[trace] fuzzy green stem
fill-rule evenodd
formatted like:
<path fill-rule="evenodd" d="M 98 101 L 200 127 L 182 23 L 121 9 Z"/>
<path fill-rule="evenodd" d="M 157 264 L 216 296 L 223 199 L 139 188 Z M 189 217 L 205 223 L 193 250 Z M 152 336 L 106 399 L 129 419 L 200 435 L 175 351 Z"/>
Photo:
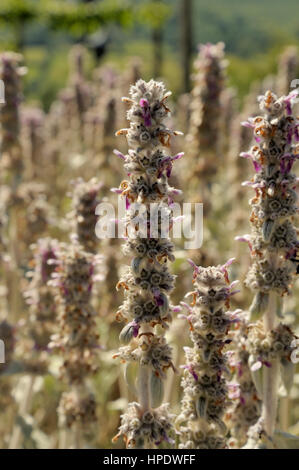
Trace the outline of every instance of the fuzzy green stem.
<path fill-rule="evenodd" d="M 143 412 L 144 412 L 150 409 L 151 404 L 150 385 L 150 368 L 147 366 L 140 365 L 139 369 L 138 384 L 138 398 Z"/>
<path fill-rule="evenodd" d="M 276 421 L 278 400 L 278 389 L 279 367 L 279 363 L 278 359 L 273 359 L 271 362 L 271 367 L 264 367 L 263 378 L 263 407 L 262 414 L 265 425 L 265 430 L 269 437 L 272 437 L 274 433 Z M 264 317 L 264 325 L 266 334 L 274 328 L 276 315 L 277 295 L 276 293 L 270 293 L 269 303 L 269 307 Z"/>
<path fill-rule="evenodd" d="M 290 401 L 288 396 L 287 396 L 280 399 L 279 416 L 280 429 L 285 432 L 287 432 L 289 427 L 289 409 Z"/>

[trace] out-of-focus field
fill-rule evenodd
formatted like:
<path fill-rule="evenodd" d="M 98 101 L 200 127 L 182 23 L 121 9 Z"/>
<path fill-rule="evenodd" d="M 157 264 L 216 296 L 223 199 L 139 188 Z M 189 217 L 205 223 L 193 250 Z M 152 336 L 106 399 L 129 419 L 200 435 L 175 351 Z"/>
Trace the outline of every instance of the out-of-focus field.
<path fill-rule="evenodd" d="M 52 347 L 53 335 L 61 333 L 56 311 L 57 299 L 54 286 L 47 290 L 43 275 L 39 270 L 38 239 L 49 237 L 70 244 L 70 234 L 76 232 L 78 217 L 78 177 L 88 182 L 92 177 L 102 184 L 98 192 L 98 200 L 116 203 L 117 197 L 109 189 L 119 186 L 126 176 L 122 164 L 113 153 L 114 148 L 127 153 L 126 138 L 115 137 L 116 131 L 127 126 L 125 105 L 121 99 L 137 79 L 160 78 L 173 93 L 169 103 L 172 113 L 168 123 L 170 128 L 183 131 L 184 135 L 171 142 L 171 155 L 183 151 L 186 155 L 174 165 L 171 183 L 183 191 L 180 202 L 204 202 L 204 236 L 202 248 L 192 251 L 184 249 L 183 240 L 175 239 L 175 261 L 170 268 L 177 277 L 172 299 L 174 305 L 179 304 L 192 288 L 192 271 L 186 260 L 190 258 L 204 266 L 223 264 L 228 258 L 235 257 L 236 261 L 231 270 L 233 279 L 241 279 L 241 290 L 235 297 L 232 307 L 247 310 L 253 295 L 242 283 L 250 264 L 249 249 L 233 238 L 248 232 L 250 212 L 248 200 L 252 193 L 240 184 L 253 176 L 252 164 L 237 156 L 251 145 L 251 137 L 240 132 L 240 122 L 259 113 L 256 97 L 269 89 L 280 95 L 289 93 L 291 79 L 299 78 L 299 40 L 298 9 L 296 0 L 276 1 L 242 1 L 226 0 L 194 1 L 191 64 L 197 58 L 197 44 L 224 41 L 226 61 L 219 108 L 218 149 L 212 153 L 199 150 L 198 160 L 205 163 L 198 169 L 194 150 L 197 146 L 190 133 L 191 91 L 197 85 L 191 68 L 191 90 L 184 89 L 181 59 L 181 18 L 179 1 L 151 2 L 142 1 L 125 2 L 129 9 L 121 16 L 110 16 L 98 27 L 91 24 L 85 31 L 83 22 L 65 15 L 62 19 L 50 7 L 51 2 L 31 2 L 45 12 L 43 16 L 26 14 L 26 2 L 6 0 L 0 7 L 0 67 L 6 89 L 6 104 L 0 104 L 0 137 L 2 144 L 0 202 L 0 339 L 5 339 L 6 363 L 0 365 L 0 448 L 62 448 L 67 441 L 57 411 L 62 394 L 68 390 L 68 383 L 61 375 L 63 353 Z M 120 415 L 135 397 L 125 381 L 123 364 L 113 357 L 119 346 L 120 323 L 114 320 L 123 294 L 114 289 L 128 260 L 121 252 L 122 239 L 100 240 L 96 242 L 96 252 L 104 257 L 98 267 L 102 275 L 94 285 L 91 302 L 96 313 L 94 330 L 99 334 L 97 371 L 87 379 L 88 388 L 95 394 L 97 421 L 84 431 L 83 446 L 100 448 L 123 447 L 123 442 L 110 443 L 119 425 Z M 184 362 L 183 346 L 189 345 L 188 327 L 183 319 L 175 318 L 167 333 L 178 374 L 168 374 L 164 397 L 175 414 L 179 413 L 182 394 L 180 383 L 181 366 Z M 296 374 L 290 398 L 282 397 L 278 414 L 280 429 L 299 436 L 299 374 Z M 292 294 L 285 302 L 285 322 L 298 332 L 299 291 L 295 283 Z M 3 76 L 7 60 L 15 65 L 11 75 Z M 293 68 L 285 65 L 290 55 L 295 62 Z M 94 40 L 98 46 L 98 58 L 95 53 Z M 5 57 L 12 50 L 18 55 Z M 115 2 L 116 11 L 123 2 Z M 155 43 L 155 31 L 161 34 Z"/>

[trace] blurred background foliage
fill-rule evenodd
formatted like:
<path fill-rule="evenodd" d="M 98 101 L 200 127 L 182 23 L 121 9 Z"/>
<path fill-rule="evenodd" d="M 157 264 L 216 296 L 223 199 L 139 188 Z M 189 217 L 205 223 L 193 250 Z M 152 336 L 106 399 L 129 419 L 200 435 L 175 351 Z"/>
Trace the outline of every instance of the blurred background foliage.
<path fill-rule="evenodd" d="M 34 102 L 38 101 L 47 109 L 61 87 L 65 84 L 68 64 L 65 58 L 72 43 L 83 42 L 90 46 L 90 67 L 96 60 L 112 63 L 121 69 L 131 56 L 141 56 L 143 60 L 143 71 L 145 80 L 157 73 L 157 67 L 161 66 L 160 72 L 167 81 L 171 89 L 178 93 L 182 90 L 182 71 L 180 65 L 181 31 L 179 26 L 181 18 L 180 0 L 80 0 L 0 0 L 0 49 L 4 50 L 10 48 L 20 50 L 24 53 L 29 72 L 26 78 L 25 92 L 28 99 Z M 208 0 L 197 0 L 193 2 L 192 21 L 192 54 L 195 56 L 198 43 L 224 41 L 229 62 L 229 79 L 231 84 L 237 87 L 241 97 L 248 91 L 250 83 L 276 71 L 276 58 L 286 44 L 299 43 L 298 0 Z M 155 64 L 155 53 L 161 56 Z"/>

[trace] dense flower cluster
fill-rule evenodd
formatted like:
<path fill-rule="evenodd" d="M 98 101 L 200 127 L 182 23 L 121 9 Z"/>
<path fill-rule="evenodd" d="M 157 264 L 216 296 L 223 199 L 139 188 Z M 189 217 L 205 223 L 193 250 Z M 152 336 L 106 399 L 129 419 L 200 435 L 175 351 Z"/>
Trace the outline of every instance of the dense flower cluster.
<path fill-rule="evenodd" d="M 95 232 L 95 228 L 98 218 L 95 212 L 96 208 L 99 203 L 98 193 L 101 186 L 101 184 L 94 178 L 87 182 L 80 178 L 73 182 L 74 188 L 72 200 L 73 210 L 70 216 L 73 221 L 75 226 L 74 229 L 78 242 L 81 244 L 85 251 L 95 253 L 97 249 L 98 239 Z"/>
<path fill-rule="evenodd" d="M 269 293 L 273 291 L 280 295 L 289 294 L 289 289 L 296 267 L 296 256 L 298 245 L 295 229 L 292 224 L 292 218 L 297 212 L 296 199 L 296 177 L 291 172 L 293 164 L 297 158 L 299 135 L 299 124 L 291 114 L 291 102 L 293 95 L 287 97 L 277 98 L 272 92 L 268 92 L 259 98 L 260 108 L 265 114 L 254 118 L 250 118 L 246 126 L 252 127 L 257 145 L 253 146 L 248 153 L 242 153 L 241 156 L 252 159 L 256 173 L 252 180 L 243 183 L 254 188 L 256 195 L 250 202 L 252 209 L 251 217 L 252 233 L 239 238 L 249 244 L 253 261 L 246 280 L 246 285 L 256 293 L 251 309 L 252 314 L 259 314 L 266 310 L 268 303 Z"/>
<path fill-rule="evenodd" d="M 169 412 L 167 403 L 154 410 L 148 410 L 144 412 L 139 404 L 135 402 L 129 404 L 126 413 L 121 416 L 121 425 L 119 429 L 119 434 L 115 436 L 114 440 L 123 435 L 127 448 L 150 448 L 153 444 L 157 446 L 164 441 L 173 444 L 173 442 L 167 433 L 171 432 L 172 426 L 171 420 L 173 417 Z"/>
<path fill-rule="evenodd" d="M 229 362 L 231 369 L 234 374 L 232 388 L 230 391 L 230 397 L 233 403 L 228 412 L 226 418 L 230 431 L 229 447 L 234 448 L 241 448 L 246 442 L 248 429 L 255 424 L 260 416 L 261 410 L 261 401 L 259 397 L 254 383 L 252 379 L 251 372 L 248 364 L 249 354 L 247 347 L 246 341 L 248 337 L 248 324 L 245 318 L 239 318 L 239 321 L 233 333 L 233 337 L 234 349 L 230 358 Z"/>
<path fill-rule="evenodd" d="M 74 390 L 70 392 L 66 392 L 62 394 L 58 408 L 59 422 L 60 426 L 70 428 L 75 424 L 79 424 L 84 427 L 90 426 L 90 423 L 96 422 L 96 403 L 94 395 L 90 393 L 84 389 L 82 391 L 80 388 Z"/>
<path fill-rule="evenodd" d="M 128 346 L 120 348 L 118 356 L 125 361 L 137 361 L 141 365 L 150 365 L 152 373 L 151 380 L 153 382 L 152 387 L 155 388 L 156 378 L 165 378 L 165 373 L 170 366 L 174 369 L 171 358 L 171 347 L 168 345 L 164 336 L 157 336 L 144 334 L 140 340 L 138 346 L 132 344 Z M 132 324 L 128 324 L 122 332 L 121 338 L 124 342 L 130 340 L 134 334 L 134 326 L 137 330 L 139 326 Z M 123 338 L 128 330 L 127 338 Z M 155 393 L 154 389 L 152 392 L 152 398 Z M 130 331 L 132 329 L 132 334 Z"/>
<path fill-rule="evenodd" d="M 38 239 L 37 245 L 33 245 L 34 254 L 34 258 L 31 265 L 34 269 L 28 272 L 27 277 L 31 278 L 28 286 L 24 293 L 24 296 L 29 307 L 30 315 L 28 325 L 28 329 L 25 329 L 25 336 L 22 342 L 22 360 L 27 371 L 38 373 L 43 373 L 47 370 L 48 346 L 56 317 L 56 306 L 53 287 L 49 286 L 48 283 L 55 268 L 56 253 L 58 250 L 58 242 L 49 238 Z"/>
<path fill-rule="evenodd" d="M 229 403 L 227 379 L 229 375 L 228 358 L 223 349 L 231 341 L 227 335 L 232 323 L 237 320 L 235 313 L 227 311 L 230 297 L 235 294 L 234 287 L 237 281 L 230 284 L 228 279 L 227 266 L 233 261 L 231 260 L 223 266 L 203 268 L 192 264 L 194 268 L 194 277 L 193 281 L 195 290 L 186 295 L 194 297 L 191 306 L 183 304 L 188 310 L 187 319 L 190 325 L 190 334 L 193 344 L 193 348 L 185 348 L 187 362 L 184 368 L 184 375 L 182 381 L 182 387 L 184 392 L 181 412 L 177 419 L 180 436 L 180 448 L 201 449 L 207 448 L 209 449 L 222 448 L 226 447 L 226 428 L 223 419 Z"/>
<path fill-rule="evenodd" d="M 256 175 L 251 180 L 242 183 L 255 189 L 255 197 L 250 200 L 252 210 L 250 220 L 252 228 L 252 233 L 236 239 L 248 242 L 252 258 L 252 263 L 244 283 L 256 294 L 250 308 L 251 319 L 259 319 L 263 314 L 263 321 L 249 328 L 247 347 L 249 354 L 249 364 L 256 387 L 263 400 L 262 417 L 258 423 L 269 438 L 273 438 L 276 422 L 279 377 L 283 382 L 288 393 L 291 387 L 295 368 L 291 362 L 291 343 L 295 337 L 289 328 L 282 324 L 277 325 L 277 317 L 282 315 L 282 297 L 290 292 L 291 285 L 298 268 L 297 256 L 299 245 L 293 219 L 297 212 L 296 178 L 292 171 L 293 164 L 298 157 L 299 127 L 298 121 L 292 114 L 292 102 L 298 92 L 279 98 L 273 93 L 268 91 L 258 98 L 260 109 L 264 114 L 250 119 L 242 124 L 252 129 L 256 144 L 247 152 L 242 152 L 241 156 L 252 160 Z M 250 442 L 251 430 L 248 434 Z"/>
<path fill-rule="evenodd" d="M 271 368 L 272 361 L 278 358 L 281 364 L 281 375 L 282 381 L 288 393 L 292 384 L 295 369 L 295 365 L 291 360 L 292 353 L 296 348 L 294 340 L 297 338 L 288 326 L 280 323 L 272 330 L 266 333 L 261 322 L 257 322 L 256 324 L 249 326 L 249 330 L 247 342 L 247 349 L 249 353 L 249 362 L 258 391 L 261 392 L 262 383 L 258 383 L 259 375 L 254 372 L 258 371 L 264 364 L 267 368 Z"/>
<path fill-rule="evenodd" d="M 120 334 L 120 339 L 130 345 L 120 349 L 119 356 L 125 361 L 138 361 L 139 369 L 137 380 L 139 386 L 138 395 L 139 404 L 130 404 L 127 412 L 123 415 L 119 435 L 124 435 L 127 443 L 148 446 L 157 445 L 162 441 L 167 439 L 167 433 L 170 427 L 166 405 L 156 409 L 163 397 L 163 379 L 168 368 L 172 367 L 171 356 L 171 349 L 162 335 L 156 333 L 155 326 L 160 325 L 165 329 L 171 318 L 171 312 L 175 309 L 169 303 L 168 294 L 173 289 L 174 277 L 168 272 L 167 261 L 174 261 L 173 246 L 168 236 L 163 234 L 163 222 L 172 224 L 171 205 L 174 195 L 179 192 L 167 184 L 171 173 L 173 161 L 180 158 L 182 154 L 171 157 L 167 151 L 171 136 L 179 134 L 167 128 L 163 121 L 170 114 L 165 102 L 170 93 L 166 93 L 163 84 L 152 80 L 147 83 L 139 79 L 130 91 L 130 98 L 124 98 L 125 103 L 131 104 L 126 116 L 130 122 L 130 128 L 118 131 L 117 135 L 126 135 L 130 149 L 127 155 L 114 151 L 123 160 L 129 179 L 122 182 L 119 189 L 113 190 L 126 198 L 126 214 L 127 240 L 124 247 L 124 252 L 132 256 L 131 266 L 122 276 L 117 287 L 123 287 L 125 292 L 125 300 L 117 312 L 117 320 L 129 321 Z M 151 203 L 155 203 L 157 226 L 154 236 L 150 223 Z M 141 213 L 143 208 L 143 234 L 141 219 L 136 220 L 136 215 Z M 141 416 L 150 418 L 150 423 L 143 423 Z M 132 414 L 137 415 L 133 427 Z"/>
<path fill-rule="evenodd" d="M 79 244 L 74 243 L 70 245 L 62 245 L 58 254 L 57 266 L 51 284 L 58 288 L 56 299 L 58 310 L 59 332 L 52 337 L 51 347 L 60 350 L 63 357 L 63 363 L 61 367 L 61 375 L 69 384 L 71 388 L 69 400 L 66 395 L 63 396 L 62 403 L 73 403 L 73 394 L 84 390 L 85 378 L 98 371 L 98 356 L 99 344 L 95 318 L 96 314 L 91 304 L 91 297 L 95 266 L 101 259 L 85 252 Z M 84 409 L 87 405 L 85 400 L 78 399 L 75 406 L 70 408 L 78 410 L 79 417 L 74 419 L 86 423 L 86 418 L 82 410 L 78 409 L 78 403 L 84 403 Z M 68 415 L 68 408 L 64 412 Z M 60 411 L 64 410 L 60 405 Z"/>

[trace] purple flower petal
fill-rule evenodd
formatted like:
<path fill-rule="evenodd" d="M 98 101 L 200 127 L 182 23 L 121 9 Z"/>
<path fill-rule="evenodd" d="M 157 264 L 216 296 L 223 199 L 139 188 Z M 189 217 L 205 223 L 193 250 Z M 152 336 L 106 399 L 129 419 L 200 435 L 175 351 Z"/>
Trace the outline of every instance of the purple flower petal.
<path fill-rule="evenodd" d="M 257 161 L 253 160 L 253 164 L 254 168 L 257 173 L 260 171 L 262 167 L 261 166 Z"/>
<path fill-rule="evenodd" d="M 181 158 L 184 154 L 184 152 L 181 152 L 179 153 L 170 159 L 173 161 Z"/>
<path fill-rule="evenodd" d="M 110 191 L 117 194 L 120 194 L 124 191 L 122 189 L 116 188 L 111 188 Z"/>
<path fill-rule="evenodd" d="M 250 158 L 251 160 L 252 156 L 250 153 L 245 152 L 242 152 L 238 155 L 242 158 Z"/>
<path fill-rule="evenodd" d="M 245 400 L 243 396 L 241 394 L 240 399 L 240 401 L 242 405 L 245 405 Z"/>
<path fill-rule="evenodd" d="M 120 151 L 119 151 L 116 149 L 114 149 L 113 152 L 116 156 L 124 160 L 126 160 L 125 154 L 124 156 Z"/>
<path fill-rule="evenodd" d="M 137 322 L 132 322 L 133 330 L 133 337 L 137 337 L 138 335 L 139 330 L 140 328 L 140 324 L 136 323 Z"/>
<path fill-rule="evenodd" d="M 249 128 L 254 128 L 255 126 L 254 124 L 248 121 L 242 121 L 241 124 L 241 126 Z"/>
<path fill-rule="evenodd" d="M 272 364 L 268 361 L 262 361 L 263 365 L 264 365 L 268 368 L 271 368 L 272 366 Z"/>
<path fill-rule="evenodd" d="M 188 364 L 190 365 L 184 365 L 183 368 L 189 371 L 195 380 L 198 381 L 198 376 L 194 370 L 192 366 L 193 365 Z"/>

